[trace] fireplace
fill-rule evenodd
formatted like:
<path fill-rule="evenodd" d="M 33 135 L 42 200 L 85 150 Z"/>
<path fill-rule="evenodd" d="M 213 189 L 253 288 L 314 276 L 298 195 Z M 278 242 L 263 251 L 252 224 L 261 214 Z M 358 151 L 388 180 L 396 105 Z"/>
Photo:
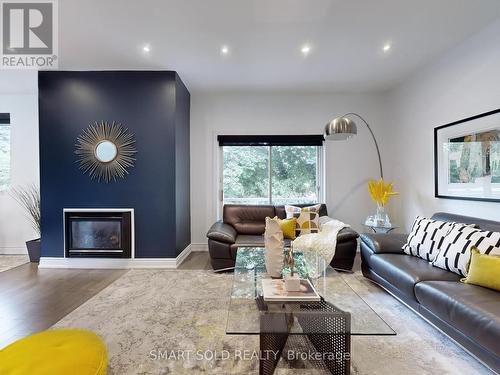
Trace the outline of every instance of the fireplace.
<path fill-rule="evenodd" d="M 107 210 L 72 210 L 64 209 L 64 216 L 65 246 L 65 257 L 95 257 L 118 258 L 130 258 L 132 247 L 132 210 L 121 211 Z"/>

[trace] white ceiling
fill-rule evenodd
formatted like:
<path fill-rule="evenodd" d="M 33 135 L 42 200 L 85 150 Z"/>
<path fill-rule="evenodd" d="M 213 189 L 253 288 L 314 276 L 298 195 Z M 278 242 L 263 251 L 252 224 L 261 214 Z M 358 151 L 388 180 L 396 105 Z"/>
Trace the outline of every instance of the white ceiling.
<path fill-rule="evenodd" d="M 169 69 L 178 71 L 191 90 L 251 90 L 358 91 L 379 90 L 389 88 L 437 56 L 500 17 L 500 0 L 162 0 L 135 1 L 129 0 L 59 0 L 59 68 L 64 69 Z M 310 43 L 311 51 L 306 59 L 299 50 L 304 43 Z M 224 43 L 230 47 L 230 56 L 221 56 L 220 49 Z M 391 52 L 384 54 L 381 48 L 389 40 L 392 44 Z M 151 45 L 151 52 L 145 55 L 141 48 L 147 43 Z"/>

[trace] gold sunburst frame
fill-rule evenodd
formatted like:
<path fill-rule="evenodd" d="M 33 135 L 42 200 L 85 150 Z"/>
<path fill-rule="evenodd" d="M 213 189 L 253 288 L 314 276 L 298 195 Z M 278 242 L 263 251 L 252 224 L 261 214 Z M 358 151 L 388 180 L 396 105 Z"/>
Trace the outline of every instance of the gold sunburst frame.
<path fill-rule="evenodd" d="M 96 121 L 94 124 L 89 125 L 77 139 L 75 154 L 77 155 L 77 161 L 80 165 L 80 169 L 85 173 L 89 174 L 92 179 L 103 180 L 108 184 L 111 180 L 116 181 L 117 177 L 124 178 L 128 173 L 127 168 L 133 167 L 135 159 L 133 156 L 136 152 L 134 135 L 129 133 L 128 129 L 123 127 L 120 123 L 116 123 L 113 121 L 111 125 L 106 121 L 101 121 L 100 123 Z M 102 141 L 108 141 L 113 143 L 116 148 L 116 156 L 110 162 L 104 162 L 98 159 L 96 155 L 96 148 Z"/>

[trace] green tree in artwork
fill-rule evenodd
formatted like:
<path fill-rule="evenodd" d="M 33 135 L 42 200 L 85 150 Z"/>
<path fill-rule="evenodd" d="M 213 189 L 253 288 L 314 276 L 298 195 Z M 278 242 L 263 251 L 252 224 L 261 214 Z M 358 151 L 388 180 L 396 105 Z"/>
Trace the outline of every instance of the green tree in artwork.
<path fill-rule="evenodd" d="M 492 180 L 492 183 L 500 183 L 500 141 L 492 141 L 491 143 L 490 160 Z"/>
<path fill-rule="evenodd" d="M 460 181 L 459 173 L 456 160 L 450 160 L 449 163 L 449 182 L 452 183 L 459 183 Z"/>

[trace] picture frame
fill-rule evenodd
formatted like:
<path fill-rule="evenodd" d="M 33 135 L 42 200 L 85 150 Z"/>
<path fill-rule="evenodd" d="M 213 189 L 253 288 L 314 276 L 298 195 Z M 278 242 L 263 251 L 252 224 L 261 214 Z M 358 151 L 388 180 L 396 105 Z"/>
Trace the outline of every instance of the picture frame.
<path fill-rule="evenodd" d="M 435 197 L 440 198 L 492 202 L 500 202 L 500 109 L 497 109 L 434 128 L 434 159 Z"/>

